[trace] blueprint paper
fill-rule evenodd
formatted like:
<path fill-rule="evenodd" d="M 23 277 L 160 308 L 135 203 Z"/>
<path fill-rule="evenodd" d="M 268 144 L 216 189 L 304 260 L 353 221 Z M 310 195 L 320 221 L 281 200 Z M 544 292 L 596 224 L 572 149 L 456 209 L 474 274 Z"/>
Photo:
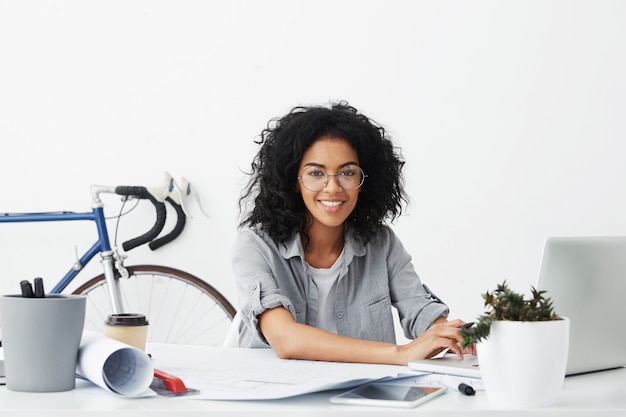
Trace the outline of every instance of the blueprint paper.
<path fill-rule="evenodd" d="M 283 398 L 331 389 L 350 388 L 372 380 L 387 377 L 394 377 L 401 373 L 412 373 L 406 366 L 345 363 L 301 360 L 285 360 L 278 358 L 272 349 L 253 349 L 161 344 L 148 344 L 147 350 L 151 355 L 155 367 L 177 376 L 182 379 L 187 387 L 200 390 L 197 394 L 185 396 L 186 399 L 207 400 L 254 400 Z"/>
<path fill-rule="evenodd" d="M 124 396 L 135 397 L 150 395 L 156 395 L 149 388 L 154 376 L 154 369 L 150 359 L 147 354 L 136 348 L 110 338 L 98 332 L 86 330 L 83 334 L 78 354 L 77 374 L 82 377 L 107 390 Z"/>

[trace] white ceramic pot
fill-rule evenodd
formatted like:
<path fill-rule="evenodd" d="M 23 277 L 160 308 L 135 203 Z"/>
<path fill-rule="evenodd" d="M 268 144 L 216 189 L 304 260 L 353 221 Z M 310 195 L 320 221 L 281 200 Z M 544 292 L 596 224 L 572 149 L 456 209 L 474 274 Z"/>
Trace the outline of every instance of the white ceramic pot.
<path fill-rule="evenodd" d="M 492 323 L 489 337 L 477 344 L 477 353 L 485 392 L 491 408 L 508 409 L 533 408 L 547 406 L 555 403 L 562 388 L 565 375 L 569 343 L 569 318 L 559 320 L 535 322 L 499 321 Z"/>

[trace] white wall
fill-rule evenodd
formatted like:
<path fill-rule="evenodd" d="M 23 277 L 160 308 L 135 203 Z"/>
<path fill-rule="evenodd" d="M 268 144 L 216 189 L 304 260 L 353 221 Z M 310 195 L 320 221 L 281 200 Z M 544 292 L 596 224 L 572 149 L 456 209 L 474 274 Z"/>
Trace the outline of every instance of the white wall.
<path fill-rule="evenodd" d="M 189 207 L 193 216 L 179 241 L 152 253 L 146 247 L 130 253 L 130 263 L 146 262 L 171 265 L 204 277 L 237 304 L 229 261 L 237 220 L 237 201 L 246 169 L 256 149 L 253 140 L 271 117 L 280 116 L 296 104 L 325 104 L 330 100 L 345 99 L 389 129 L 407 160 L 407 188 L 414 202 L 394 226 L 411 252 L 422 279 L 452 306 L 452 316 L 469 320 L 482 311 L 481 293 L 505 279 L 522 292 L 535 283 L 544 239 L 550 235 L 609 235 L 626 233 L 626 117 L 626 3 L 622 1 L 449 1 L 330 0 L 114 1 L 0 1 L 0 124 L 2 189 L 0 211 L 89 210 L 89 184 L 158 184 L 164 171 L 191 180 L 211 218 L 204 218 L 195 202 Z M 0 224 L 0 291 L 16 292 L 19 280 L 43 275 L 49 287 L 71 263 L 75 249 L 85 250 L 88 225 L 76 224 L 38 224 L 39 236 L 33 226 Z M 123 222 L 127 238 L 151 222 L 149 210 Z M 89 267 L 87 275 L 95 275 L 98 264 Z"/>

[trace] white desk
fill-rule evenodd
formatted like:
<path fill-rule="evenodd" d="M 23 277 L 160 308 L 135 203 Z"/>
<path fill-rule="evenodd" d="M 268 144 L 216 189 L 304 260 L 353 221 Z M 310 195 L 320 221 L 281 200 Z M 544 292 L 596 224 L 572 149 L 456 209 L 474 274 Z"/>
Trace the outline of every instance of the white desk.
<path fill-rule="evenodd" d="M 375 416 L 397 414 L 405 414 L 427 416 L 507 415 L 518 416 L 572 416 L 591 415 L 595 417 L 606 416 L 626 416 L 626 368 L 570 377 L 566 378 L 559 401 L 553 406 L 539 409 L 503 411 L 490 409 L 484 393 L 479 391 L 475 396 L 466 396 L 450 390 L 443 395 L 414 409 L 401 409 L 339 405 L 330 404 L 328 399 L 337 392 L 323 392 L 276 400 L 232 401 L 194 400 L 192 396 L 174 398 L 161 396 L 145 398 L 125 398 L 109 392 L 86 381 L 78 380 L 76 389 L 58 393 L 27 393 L 11 391 L 4 386 L 0 387 L 0 415 L 49 416 L 87 415 L 124 417 L 146 415 L 155 416 L 192 415 L 247 416 L 304 416 Z"/>

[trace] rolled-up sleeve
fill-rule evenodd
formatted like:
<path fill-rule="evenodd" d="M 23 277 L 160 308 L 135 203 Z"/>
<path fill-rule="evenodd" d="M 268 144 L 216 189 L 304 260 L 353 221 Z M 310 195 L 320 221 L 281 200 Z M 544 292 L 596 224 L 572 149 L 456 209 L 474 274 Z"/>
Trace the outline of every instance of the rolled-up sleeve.
<path fill-rule="evenodd" d="M 426 287 L 422 283 L 413 266 L 411 257 L 405 249 L 397 236 L 390 230 L 388 257 L 389 281 L 392 304 L 397 308 L 401 325 L 406 337 L 413 339 L 417 337 L 427 330 L 438 317 L 447 317 L 450 309 Z"/>
<path fill-rule="evenodd" d="M 295 312 L 291 301 L 281 291 L 274 277 L 277 271 L 275 259 L 276 255 L 262 238 L 248 229 L 241 229 L 238 235 L 233 248 L 232 267 L 234 272 L 238 290 L 240 310 L 243 328 L 239 336 L 239 346 L 244 347 L 270 347 L 260 330 L 258 322 L 258 318 L 265 310 L 281 306 L 287 309 L 295 316 Z"/>

